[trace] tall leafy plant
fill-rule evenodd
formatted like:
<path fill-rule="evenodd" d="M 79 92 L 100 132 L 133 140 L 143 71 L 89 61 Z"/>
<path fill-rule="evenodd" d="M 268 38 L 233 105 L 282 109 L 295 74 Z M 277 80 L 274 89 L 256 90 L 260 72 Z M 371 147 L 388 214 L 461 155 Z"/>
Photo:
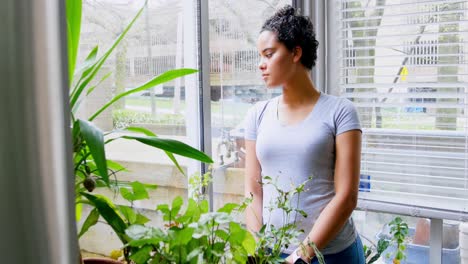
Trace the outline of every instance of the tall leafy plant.
<path fill-rule="evenodd" d="M 400 264 L 400 262 L 406 258 L 405 252 L 406 248 L 406 238 L 408 235 L 409 231 L 408 224 L 399 217 L 395 217 L 389 224 L 390 228 L 390 233 L 392 237 L 391 241 L 396 244 L 396 251 L 394 252 L 393 263 L 396 264 Z M 390 257 L 389 255 L 386 257 Z"/>
<path fill-rule="evenodd" d="M 164 151 L 180 171 L 184 173 L 174 156 L 176 154 L 211 164 L 211 158 L 204 153 L 184 143 L 175 140 L 159 138 L 151 131 L 138 127 L 129 127 L 125 129 L 132 134 L 120 135 L 115 135 L 115 130 L 105 133 L 92 122 L 97 117 L 121 98 L 153 87 L 186 75 L 196 73 L 195 69 L 180 69 L 170 70 L 155 77 L 143 84 L 127 91 L 116 95 L 88 118 L 83 119 L 76 116 L 80 103 L 96 89 L 110 75 L 108 74 L 99 79 L 97 74 L 110 55 L 126 35 L 143 11 L 143 6 L 117 38 L 108 50 L 100 54 L 98 46 L 94 47 L 80 66 L 76 68 L 76 63 L 78 51 L 81 26 L 82 0 L 66 0 L 66 8 L 69 72 L 71 131 L 72 129 L 75 189 L 78 220 L 81 214 L 81 204 L 85 203 L 94 207 L 85 222 L 79 235 L 83 235 L 91 226 L 95 224 L 100 216 L 110 225 L 124 244 L 129 241 L 124 234 L 125 229 L 132 224 L 140 224 L 147 221 L 144 217 L 131 213 L 127 208 L 114 206 L 106 196 L 90 194 L 97 187 L 125 187 L 121 191 L 126 198 L 133 197 L 135 200 L 141 198 L 142 190 L 149 186 L 136 183 L 127 184 L 117 181 L 116 173 L 126 169 L 116 162 L 107 159 L 105 145 L 113 141 L 122 139 L 135 141 Z"/>

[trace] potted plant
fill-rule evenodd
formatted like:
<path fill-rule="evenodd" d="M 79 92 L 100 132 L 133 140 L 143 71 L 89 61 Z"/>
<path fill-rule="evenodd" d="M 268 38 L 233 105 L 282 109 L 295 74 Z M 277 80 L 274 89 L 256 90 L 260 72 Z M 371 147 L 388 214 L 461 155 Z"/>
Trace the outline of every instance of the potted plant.
<path fill-rule="evenodd" d="M 257 239 L 241 224 L 234 219 L 234 214 L 243 212 L 252 199 L 245 199 L 242 204 L 228 203 L 215 212 L 208 212 L 208 203 L 196 192 L 189 201 L 186 211 L 181 213 L 182 201 L 181 197 L 174 199 L 171 205 L 163 204 L 158 206 L 157 210 L 163 213 L 166 223 L 164 228 L 149 227 L 142 224 L 131 225 L 125 232 L 131 241 L 126 245 L 127 250 L 133 252 L 129 259 L 137 264 L 156 263 L 274 263 L 284 263 L 281 254 L 289 245 L 299 243 L 296 238 L 301 231 L 296 231 L 295 221 L 291 224 L 276 228 L 267 222 L 256 235 Z M 297 214 L 306 217 L 305 213 L 297 209 L 292 202 L 297 197 L 302 193 L 305 187 L 305 182 L 287 191 L 278 186 L 271 177 L 265 176 L 262 184 L 273 185 L 280 195 L 279 199 L 273 201 L 269 208 L 282 210 L 287 220 Z M 199 187 L 206 186 L 211 178 L 208 173 L 203 177 L 192 177 L 194 186 Z M 310 243 L 316 253 L 319 263 L 325 263 L 322 255 L 314 243 Z"/>
<path fill-rule="evenodd" d="M 98 81 L 96 76 L 104 63 L 115 48 L 122 40 L 143 11 L 143 6 L 114 42 L 108 50 L 98 57 L 98 45 L 93 49 L 79 68 L 75 67 L 79 44 L 81 24 L 82 6 L 82 0 L 66 0 L 66 11 L 68 48 L 71 128 L 72 134 L 76 206 L 77 218 L 81 218 L 81 205 L 86 204 L 94 207 L 84 223 L 78 235 L 81 236 L 102 217 L 108 222 L 124 244 L 129 240 L 123 233 L 130 224 L 140 224 L 149 220 L 139 214 L 132 214 L 132 210 L 124 206 L 117 207 L 113 205 L 107 197 L 90 193 L 96 188 L 101 187 L 110 188 L 120 185 L 120 191 L 132 199 L 139 199 L 149 186 L 137 182 L 129 183 L 122 183 L 115 177 L 117 172 L 126 169 L 116 162 L 109 160 L 106 156 L 105 145 L 115 140 L 123 139 L 136 141 L 164 151 L 180 171 L 184 173 L 174 156 L 176 154 L 212 164 L 211 158 L 204 153 L 186 144 L 175 140 L 159 138 L 152 132 L 146 129 L 138 127 L 129 127 L 125 130 L 133 133 L 111 137 L 115 130 L 105 133 L 91 122 L 105 110 L 120 99 L 131 94 L 142 91 L 171 80 L 197 72 L 193 69 L 182 69 L 170 70 L 155 77 L 141 85 L 115 96 L 87 119 L 76 118 L 76 114 L 81 101 L 87 96 L 91 94 L 108 75 Z M 94 258 L 92 263 L 97 263 Z"/>

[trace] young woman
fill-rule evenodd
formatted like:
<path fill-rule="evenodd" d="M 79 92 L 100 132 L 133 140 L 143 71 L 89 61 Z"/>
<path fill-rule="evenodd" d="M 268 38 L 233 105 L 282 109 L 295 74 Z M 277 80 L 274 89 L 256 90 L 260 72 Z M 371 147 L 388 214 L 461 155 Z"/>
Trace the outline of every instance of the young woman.
<path fill-rule="evenodd" d="M 304 210 L 309 216 L 298 224 L 298 229 L 306 231 L 299 239 L 306 246 L 292 245 L 286 251 L 285 263 L 295 263 L 299 258 L 308 263 L 318 263 L 312 248 L 307 246 L 309 241 L 313 241 L 324 255 L 327 264 L 339 263 L 356 264 L 364 263 L 362 244 L 350 217 L 357 203 L 360 168 L 361 140 L 361 128 L 355 108 L 350 101 L 318 92 L 310 77 L 310 71 L 315 65 L 318 46 L 312 24 L 308 18 L 297 15 L 294 8 L 286 6 L 266 21 L 257 40 L 257 47 L 261 57 L 259 67 L 267 87 L 282 86 L 283 92 L 281 96 L 257 104 L 251 108 L 246 118 L 246 164 L 245 191 L 247 196 L 253 195 L 253 202 L 246 212 L 247 227 L 253 232 L 257 232 L 261 227 L 264 219 L 269 219 L 272 225 L 283 226 L 281 212 L 269 211 L 264 209 L 275 196 L 274 188 L 260 185 L 263 176 L 269 176 L 277 180 L 278 184 L 285 187 L 302 183 L 312 176 L 299 201 L 299 209 Z"/>

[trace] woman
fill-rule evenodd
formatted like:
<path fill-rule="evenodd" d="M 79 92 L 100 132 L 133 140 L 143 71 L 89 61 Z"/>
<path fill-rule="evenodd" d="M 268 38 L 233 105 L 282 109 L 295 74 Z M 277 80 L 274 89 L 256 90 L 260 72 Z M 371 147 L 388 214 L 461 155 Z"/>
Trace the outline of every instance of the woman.
<path fill-rule="evenodd" d="M 262 175 L 277 178 L 279 186 L 298 185 L 313 176 L 299 202 L 299 208 L 307 213 L 308 217 L 298 224 L 298 229 L 306 230 L 299 239 L 305 246 L 295 245 L 286 250 L 286 263 L 294 263 L 300 259 L 308 263 L 318 263 L 312 248 L 307 246 L 309 241 L 313 241 L 324 255 L 327 264 L 339 263 L 356 264 L 364 263 L 362 244 L 350 217 L 357 204 L 360 167 L 361 128 L 355 108 L 350 101 L 321 93 L 316 89 L 310 77 L 310 71 L 315 65 L 318 46 L 310 19 L 295 14 L 295 9 L 287 5 L 266 21 L 257 40 L 257 47 L 261 57 L 259 67 L 267 87 L 282 86 L 282 95 L 267 101 L 257 103 L 249 112 L 246 118 L 246 166 L 245 191 L 247 196 L 253 195 L 253 202 L 246 212 L 247 227 L 253 232 L 257 232 L 261 227 L 264 219 L 270 219 L 270 223 L 276 226 L 283 225 L 281 213 L 264 209 L 275 196 L 274 190 L 269 185 L 261 186 Z"/>

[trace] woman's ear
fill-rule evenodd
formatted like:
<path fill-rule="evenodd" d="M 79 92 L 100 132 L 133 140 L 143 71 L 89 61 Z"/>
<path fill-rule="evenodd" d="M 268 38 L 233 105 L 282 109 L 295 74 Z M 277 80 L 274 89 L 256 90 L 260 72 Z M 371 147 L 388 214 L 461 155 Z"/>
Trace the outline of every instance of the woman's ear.
<path fill-rule="evenodd" d="M 296 46 L 293 50 L 293 60 L 295 63 L 299 62 L 302 56 L 302 48 L 300 46 Z"/>

